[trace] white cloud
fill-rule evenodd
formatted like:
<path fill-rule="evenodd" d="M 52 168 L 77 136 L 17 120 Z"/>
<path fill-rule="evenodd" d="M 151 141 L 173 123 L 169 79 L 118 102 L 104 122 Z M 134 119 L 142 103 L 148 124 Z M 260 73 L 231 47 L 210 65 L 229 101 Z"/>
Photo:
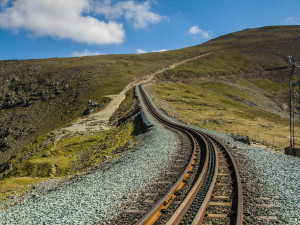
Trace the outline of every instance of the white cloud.
<path fill-rule="evenodd" d="M 126 20 L 133 22 L 135 28 L 144 28 L 148 26 L 148 24 L 160 23 L 158 22 L 162 21 L 162 19 L 166 18 L 150 11 L 151 5 L 151 1 L 148 0 L 143 3 L 135 3 L 135 2 L 131 0 L 116 2 L 118 3 L 112 4 L 112 0 L 105 0 L 101 2 L 96 2 L 96 7 L 95 12 L 104 15 L 106 18 L 111 19 L 118 19 L 122 17 L 123 15 Z"/>
<path fill-rule="evenodd" d="M 284 20 L 289 21 L 293 21 L 294 19 L 294 17 L 288 17 Z"/>
<path fill-rule="evenodd" d="M 160 52 L 169 51 L 166 49 L 162 49 L 158 50 L 154 50 L 151 52 Z"/>
<path fill-rule="evenodd" d="M 212 38 L 211 31 L 205 31 L 201 29 L 197 26 L 192 26 L 189 30 L 188 32 L 191 34 L 195 35 L 196 34 L 200 34 L 201 37 L 205 39 L 209 39 Z"/>
<path fill-rule="evenodd" d="M 132 22 L 135 28 L 144 28 L 151 24 L 160 23 L 165 17 L 161 16 L 151 11 L 151 7 L 155 0 L 149 0 L 136 2 L 132 0 L 50 0 L 0 0 L 0 28 L 9 29 L 17 32 L 23 30 L 27 31 L 32 36 L 49 36 L 57 38 L 68 38 L 74 41 L 91 44 L 114 44 L 122 43 L 125 38 L 125 33 L 122 22 L 117 21 L 126 20 Z M 102 21 L 97 18 L 98 15 L 104 17 Z"/>
<path fill-rule="evenodd" d="M 78 52 L 76 51 L 71 54 L 71 57 L 75 57 L 88 56 L 98 55 L 102 55 L 105 53 L 101 53 L 97 51 L 92 52 L 86 49 L 84 51 L 80 52 Z"/>
<path fill-rule="evenodd" d="M 289 24 L 296 25 L 300 25 L 300 18 L 297 16 L 293 17 L 289 17 L 285 18 L 285 22 L 286 20 Z"/>
<path fill-rule="evenodd" d="M 200 32 L 201 32 L 201 31 L 198 26 L 194 26 L 190 28 L 189 31 L 190 34 L 196 34 Z"/>
<path fill-rule="evenodd" d="M 139 54 L 143 53 L 147 53 L 145 50 L 141 49 L 137 49 L 137 53 Z"/>
<path fill-rule="evenodd" d="M 5 8 L 0 12 L 0 27 L 10 29 L 15 31 L 26 30 L 37 36 L 47 35 L 58 38 L 69 38 L 75 41 L 91 44 L 104 44 L 119 43 L 123 42 L 125 35 L 122 24 L 110 21 L 106 23 L 97 19 L 97 18 L 87 15 L 90 11 L 90 9 L 94 0 L 16 0 L 11 2 L 11 7 Z M 7 2 L 6 0 L 2 0 L 1 5 L 6 6 Z"/>
<path fill-rule="evenodd" d="M 137 49 L 137 53 L 139 54 L 143 53 L 147 53 L 148 52 L 142 49 Z M 169 51 L 166 49 L 162 49 L 158 50 L 152 50 L 152 52 L 160 52 Z"/>

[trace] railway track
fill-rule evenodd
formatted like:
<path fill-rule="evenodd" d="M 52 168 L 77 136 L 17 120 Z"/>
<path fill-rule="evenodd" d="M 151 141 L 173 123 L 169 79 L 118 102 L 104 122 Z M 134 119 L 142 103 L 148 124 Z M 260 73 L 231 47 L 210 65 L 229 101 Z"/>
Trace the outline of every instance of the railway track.
<path fill-rule="evenodd" d="M 243 205 L 241 181 L 237 167 L 233 159 L 227 149 L 219 141 L 208 135 L 183 125 L 174 122 L 162 115 L 157 111 L 149 100 L 142 87 L 138 86 L 140 92 L 143 100 L 149 111 L 156 119 L 170 129 L 175 129 L 187 135 L 192 145 L 192 152 L 191 157 L 184 171 L 173 186 L 169 190 L 149 211 L 144 214 L 136 224 L 232 224 L 242 224 L 242 213 Z"/>

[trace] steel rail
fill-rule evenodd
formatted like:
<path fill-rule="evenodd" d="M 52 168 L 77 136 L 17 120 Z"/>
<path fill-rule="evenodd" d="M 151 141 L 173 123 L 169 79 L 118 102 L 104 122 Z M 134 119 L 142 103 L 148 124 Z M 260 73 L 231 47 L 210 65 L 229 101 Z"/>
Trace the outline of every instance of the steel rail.
<path fill-rule="evenodd" d="M 215 157 L 211 157 L 211 161 L 214 159 L 215 165 L 214 163 L 214 168 L 210 168 L 214 170 L 215 171 L 207 175 L 206 179 L 205 181 L 204 179 L 204 184 L 206 180 L 206 187 L 207 185 L 206 191 L 205 189 L 205 185 L 201 184 L 203 186 L 199 187 L 204 189 L 201 193 L 205 192 L 205 196 L 201 203 L 201 204 L 197 212 L 192 221 L 192 225 L 199 224 L 201 224 L 206 212 L 206 209 L 211 198 L 214 187 L 217 180 L 218 162 L 218 157 L 215 155 Z M 205 139 L 209 146 L 210 153 L 212 156 L 212 154 L 216 154 L 214 145 L 209 139 L 206 135 L 202 134 L 198 133 L 198 134 L 203 136 L 204 140 Z M 190 206 L 188 205 L 183 206 L 189 208 Z M 208 178 L 212 176 L 211 180 Z M 199 195 L 199 192 L 195 194 Z M 210 162 L 212 164 L 213 162 Z M 175 224 L 177 223 L 172 223 Z"/>
<path fill-rule="evenodd" d="M 242 185 L 241 178 L 239 172 L 238 167 L 232 155 L 228 150 L 220 141 L 215 138 L 210 136 L 211 139 L 215 142 L 222 148 L 224 149 L 224 152 L 228 157 L 231 162 L 233 169 L 235 180 L 234 184 L 237 195 L 234 204 L 236 217 L 235 215 L 235 221 L 233 221 L 233 224 L 239 225 L 237 224 L 242 224 L 243 218 L 243 202 Z"/>
<path fill-rule="evenodd" d="M 164 124 L 173 128 L 181 130 L 190 136 L 195 137 L 193 136 L 197 137 L 202 141 L 204 141 L 205 147 L 202 151 L 204 151 L 201 153 L 206 155 L 204 162 L 204 165 L 201 173 L 196 186 L 194 184 L 194 194 L 190 200 L 189 202 L 192 203 L 198 191 L 202 185 L 206 177 L 209 165 L 210 160 L 209 159 L 209 150 L 208 152 L 209 147 L 207 142 L 206 142 L 204 137 L 196 131 L 190 128 L 175 123 L 167 119 L 162 117 L 153 107 L 151 103 L 147 97 L 146 96 L 145 92 L 139 86 L 139 87 L 138 87 L 143 99 L 146 104 L 149 111 L 153 114 L 155 118 Z M 151 210 L 146 213 L 137 223 L 138 224 L 153 224 L 153 220 L 155 222 L 157 218 L 157 212 L 161 211 L 162 208 L 164 208 L 164 205 L 169 194 L 166 194 L 163 198 L 156 203 Z M 170 190 L 169 193 L 175 192 L 174 191 L 174 186 L 178 185 L 179 180 Z"/>
<path fill-rule="evenodd" d="M 208 203 L 215 184 L 216 183 L 218 163 L 218 157 L 217 159 L 215 148 L 213 144 L 210 140 L 205 134 L 201 132 L 195 131 L 197 135 L 202 136 L 203 140 L 207 143 L 209 152 L 209 166 L 208 166 L 206 175 L 204 179 L 204 181 L 199 190 L 196 194 L 195 200 L 189 205 L 184 205 L 184 206 L 187 210 L 186 214 L 180 219 L 180 223 L 187 224 L 200 224 L 205 214 L 206 210 L 205 210 Z M 179 224 L 177 223 L 172 223 L 175 224 Z M 203 213 L 198 213 L 201 212 Z M 200 217 L 198 216 L 201 215 Z"/>
<path fill-rule="evenodd" d="M 137 86 L 148 109 L 157 120 L 169 127 L 180 130 L 188 135 L 193 145 L 193 153 L 188 165 L 178 180 L 166 194 L 136 223 L 139 224 L 153 224 L 158 219 L 161 214 L 162 209 L 166 209 L 171 204 L 175 197 L 176 192 L 182 187 L 184 182 L 188 178 L 185 174 L 191 171 L 195 157 L 197 144 L 205 146 L 202 150 L 201 154 L 204 154 L 205 158 L 201 172 L 190 191 L 173 215 L 169 220 L 167 224 L 179 224 L 190 208 L 194 203 L 195 198 L 199 198 L 199 193 L 206 196 L 200 196 L 201 200 L 199 202 L 200 206 L 196 206 L 197 213 L 193 213 L 193 220 L 192 224 L 201 224 L 206 211 L 207 206 L 211 198 L 213 189 L 216 182 L 218 167 L 218 158 L 216 155 L 215 147 L 213 141 L 223 148 L 230 159 L 232 163 L 235 176 L 235 189 L 238 192 L 237 197 L 234 203 L 235 211 L 235 218 L 233 224 L 242 224 L 242 207 L 243 203 L 241 181 L 237 167 L 237 166 L 228 150 L 216 139 L 204 133 L 183 125 L 178 124 L 162 116 L 158 113 L 149 100 L 141 86 Z"/>
<path fill-rule="evenodd" d="M 193 152 L 188 164 L 186 168 L 180 177 L 177 181 L 165 195 L 141 218 L 136 224 L 152 224 L 159 218 L 161 214 L 161 210 L 166 208 L 171 204 L 175 197 L 177 192 L 181 189 L 186 179 L 189 175 L 188 171 L 191 171 L 194 164 L 197 150 L 197 146 L 195 138 L 189 133 L 182 129 L 178 127 L 176 128 L 186 133 L 190 139 L 193 147 Z M 141 92 L 143 99 L 145 102 L 148 108 L 155 117 L 157 119 L 161 122 L 167 125 L 167 124 L 166 120 L 163 120 L 159 115 L 151 106 L 149 101 L 145 96 L 145 94 L 139 85 L 140 94 Z M 175 128 L 174 124 L 169 123 L 169 125 L 174 128 Z"/>

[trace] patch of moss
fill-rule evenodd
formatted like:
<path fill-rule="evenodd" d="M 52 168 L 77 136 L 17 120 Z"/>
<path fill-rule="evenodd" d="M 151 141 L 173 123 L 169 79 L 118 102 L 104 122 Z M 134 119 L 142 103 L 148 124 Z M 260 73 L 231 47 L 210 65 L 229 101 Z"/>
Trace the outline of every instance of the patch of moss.
<path fill-rule="evenodd" d="M 0 181 L 0 201 L 9 196 L 14 196 L 24 194 L 26 191 L 31 189 L 33 185 L 42 181 L 46 179 L 42 178 L 39 178 L 23 177 L 14 177 L 10 178 L 3 180 Z"/>
<path fill-rule="evenodd" d="M 52 164 L 49 162 L 45 162 L 41 163 L 37 162 L 28 161 L 24 163 L 24 164 L 20 171 L 22 171 L 20 174 L 20 176 L 25 176 L 42 177 L 49 177 L 51 173 L 52 168 Z"/>
<path fill-rule="evenodd" d="M 139 122 L 135 121 L 128 122 L 120 126 L 108 131 L 98 132 L 91 134 L 85 134 L 77 136 L 67 137 L 63 137 L 54 145 L 52 143 L 41 151 L 36 154 L 29 159 L 17 166 L 17 176 L 39 177 L 62 176 L 82 171 L 103 161 L 118 148 L 122 147 L 126 143 L 131 140 L 137 135 L 141 133 Z"/>

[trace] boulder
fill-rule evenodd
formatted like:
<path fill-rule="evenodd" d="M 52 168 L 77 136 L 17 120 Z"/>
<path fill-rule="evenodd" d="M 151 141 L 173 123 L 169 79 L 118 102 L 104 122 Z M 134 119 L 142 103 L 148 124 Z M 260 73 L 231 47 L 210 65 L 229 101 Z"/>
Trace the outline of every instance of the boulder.
<path fill-rule="evenodd" d="M 92 100 L 89 100 L 88 102 L 88 106 L 91 107 L 99 107 L 99 105 L 96 101 Z"/>
<path fill-rule="evenodd" d="M 237 141 L 250 145 L 249 137 L 247 136 L 235 135 L 231 135 L 231 138 L 232 136 L 234 140 Z"/>
<path fill-rule="evenodd" d="M 96 110 L 93 108 L 98 108 L 99 106 L 99 105 L 96 101 L 92 100 L 89 100 L 87 106 L 87 107 L 83 113 L 82 115 L 87 115 L 92 113 Z"/>
<path fill-rule="evenodd" d="M 287 104 L 283 103 L 281 106 L 281 108 L 283 111 L 287 111 L 289 108 Z"/>
<path fill-rule="evenodd" d="M 85 116 L 83 115 L 88 115 L 94 112 L 94 109 L 88 108 L 86 108 L 82 115 Z"/>

